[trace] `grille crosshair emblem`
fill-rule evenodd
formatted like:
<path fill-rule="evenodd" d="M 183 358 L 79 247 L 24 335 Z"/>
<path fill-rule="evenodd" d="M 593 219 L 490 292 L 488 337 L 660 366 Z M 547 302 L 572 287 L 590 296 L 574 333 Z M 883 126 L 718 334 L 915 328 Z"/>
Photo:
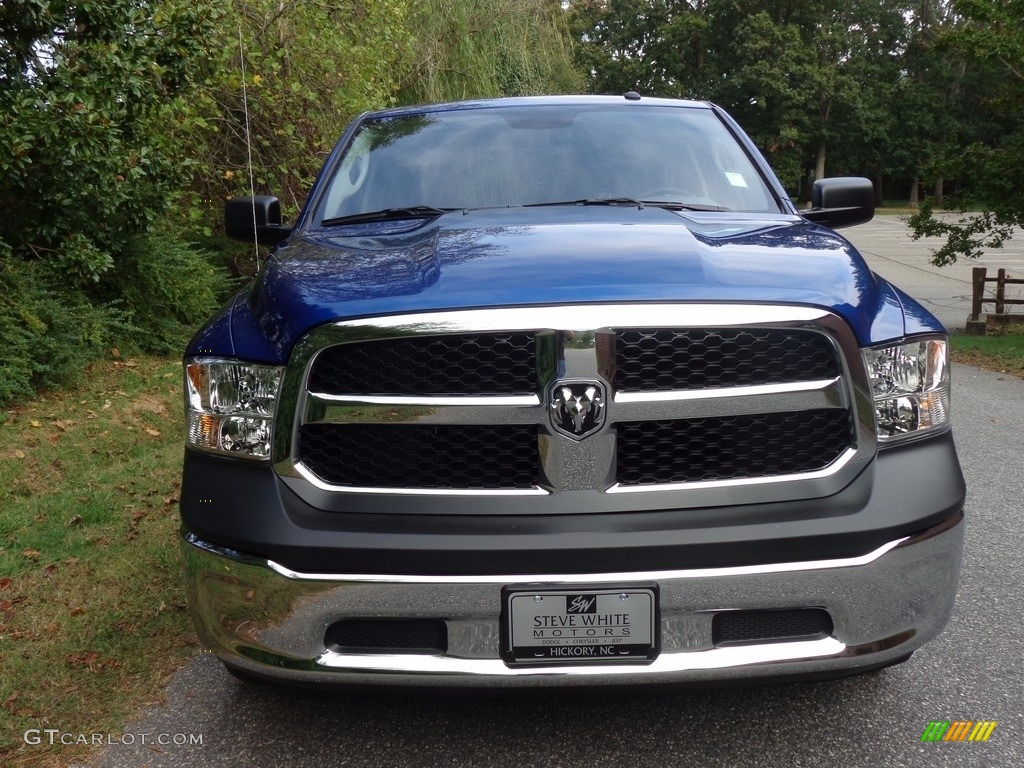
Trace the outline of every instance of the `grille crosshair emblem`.
<path fill-rule="evenodd" d="M 573 439 L 580 440 L 599 430 L 605 421 L 605 405 L 604 388 L 600 382 L 592 380 L 563 380 L 555 383 L 549 405 L 553 427 L 556 431 Z"/>

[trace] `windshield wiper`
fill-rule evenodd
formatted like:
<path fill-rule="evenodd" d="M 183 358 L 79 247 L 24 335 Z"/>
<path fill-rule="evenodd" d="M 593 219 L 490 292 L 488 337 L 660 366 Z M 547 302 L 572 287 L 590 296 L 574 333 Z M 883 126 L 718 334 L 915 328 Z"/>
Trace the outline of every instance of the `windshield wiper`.
<path fill-rule="evenodd" d="M 693 211 L 726 212 L 731 209 L 721 206 L 695 203 L 686 203 L 675 201 L 644 201 L 646 205 L 663 208 L 668 210 L 679 211 L 683 210 L 688 211 Z"/>
<path fill-rule="evenodd" d="M 648 206 L 674 210 L 704 211 L 723 212 L 729 209 L 720 206 L 672 201 L 639 200 L 625 197 L 615 198 L 595 198 L 527 204 L 522 207 L 585 206 L 620 206 L 625 205 L 636 206 L 639 211 Z"/>
<path fill-rule="evenodd" d="M 320 226 L 327 227 L 368 222 L 389 221 L 409 219 L 432 218 L 456 210 L 463 210 L 459 208 L 437 208 L 429 206 L 411 206 L 413 207 L 391 208 L 324 219 L 320 222 Z"/>
<path fill-rule="evenodd" d="M 544 207 L 567 206 L 575 205 L 578 206 L 615 206 L 624 205 L 635 206 L 641 211 L 645 206 L 645 202 L 630 198 L 619 197 L 615 198 L 591 198 L 528 204 L 523 205 L 523 207 Z"/>

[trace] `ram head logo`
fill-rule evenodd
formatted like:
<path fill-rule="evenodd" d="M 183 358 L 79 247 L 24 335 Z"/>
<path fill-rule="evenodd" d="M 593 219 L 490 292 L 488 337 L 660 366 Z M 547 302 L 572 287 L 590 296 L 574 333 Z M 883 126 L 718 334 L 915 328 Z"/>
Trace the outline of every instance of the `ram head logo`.
<path fill-rule="evenodd" d="M 574 439 L 579 440 L 592 434 L 600 429 L 604 422 L 605 410 L 604 388 L 599 382 L 591 380 L 559 381 L 554 385 L 550 402 L 552 425 L 556 431 Z"/>

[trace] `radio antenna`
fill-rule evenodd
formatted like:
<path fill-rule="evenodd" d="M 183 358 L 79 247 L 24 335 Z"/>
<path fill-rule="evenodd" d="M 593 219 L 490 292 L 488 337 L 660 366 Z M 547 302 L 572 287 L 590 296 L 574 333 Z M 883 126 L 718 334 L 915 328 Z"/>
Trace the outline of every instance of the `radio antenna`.
<path fill-rule="evenodd" d="M 238 29 L 243 108 L 245 123 L 245 137 L 247 153 L 247 163 L 250 191 L 252 202 L 254 245 L 257 271 L 261 269 L 257 228 L 254 181 L 250 132 L 250 123 L 247 98 L 246 73 L 242 29 L 240 25 Z"/>

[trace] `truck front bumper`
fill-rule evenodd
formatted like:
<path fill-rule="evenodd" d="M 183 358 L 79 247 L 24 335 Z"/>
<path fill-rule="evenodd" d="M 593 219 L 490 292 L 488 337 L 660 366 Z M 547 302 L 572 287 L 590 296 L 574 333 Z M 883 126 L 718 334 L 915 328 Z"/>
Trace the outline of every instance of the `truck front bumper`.
<path fill-rule="evenodd" d="M 837 559 L 638 573 L 593 573 L 569 575 L 433 576 L 298 573 L 266 560 L 212 544 L 186 532 L 182 542 L 190 607 L 201 641 L 232 668 L 293 683 L 455 686 L 551 686 L 710 682 L 804 675 L 828 677 L 881 666 L 901 660 L 939 633 L 947 622 L 954 602 L 963 542 L 962 512 L 935 526 L 888 543 L 860 556 Z M 656 584 L 659 597 L 660 652 L 652 662 L 615 664 L 573 663 L 544 666 L 510 666 L 500 656 L 502 589 L 508 585 L 550 588 L 613 585 L 617 588 Z M 438 620 L 447 630 L 447 650 L 433 653 L 345 652 L 330 648 L 325 636 L 331 624 L 348 619 Z M 716 646 L 711 627 L 716 613 L 733 610 L 779 610 L 821 608 L 831 615 L 833 631 L 825 637 Z"/>

